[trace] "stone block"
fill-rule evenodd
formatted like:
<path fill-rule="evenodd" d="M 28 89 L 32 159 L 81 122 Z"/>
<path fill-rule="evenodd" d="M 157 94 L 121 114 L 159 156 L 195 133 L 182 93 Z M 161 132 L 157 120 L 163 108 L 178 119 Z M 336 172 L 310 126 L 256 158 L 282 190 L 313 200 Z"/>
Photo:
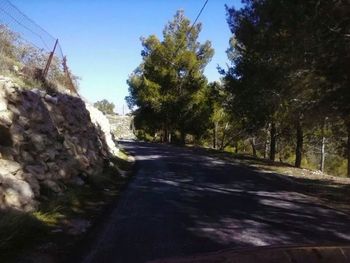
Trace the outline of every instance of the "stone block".
<path fill-rule="evenodd" d="M 22 151 L 21 154 L 22 159 L 25 163 L 29 164 L 34 163 L 35 159 L 34 161 L 34 158 L 30 152 L 26 151 Z"/>
<path fill-rule="evenodd" d="M 30 140 L 37 151 L 44 151 L 46 147 L 47 136 L 42 134 L 31 134 L 28 136 L 30 139 Z"/>
<path fill-rule="evenodd" d="M 37 197 L 40 195 L 40 187 L 39 183 L 37 179 L 34 175 L 27 173 L 23 173 L 22 177 L 24 181 L 28 182 L 36 198 Z"/>
<path fill-rule="evenodd" d="M 0 159 L 0 174 L 4 174 L 2 175 L 9 174 L 15 174 L 20 170 L 22 169 L 21 165 L 15 161 L 7 160 Z"/>
<path fill-rule="evenodd" d="M 0 111 L 0 124 L 1 124 L 5 126 L 10 127 L 13 123 L 14 115 L 11 111 L 5 110 L 7 111 Z"/>
<path fill-rule="evenodd" d="M 20 110 L 15 104 L 10 103 L 7 105 L 7 109 L 12 112 L 12 113 L 17 115 L 21 115 L 21 111 Z"/>
<path fill-rule="evenodd" d="M 63 192 L 62 191 L 62 190 L 60 186 L 54 181 L 49 179 L 50 180 L 45 180 L 41 183 L 44 185 L 54 192 L 57 193 Z"/>
<path fill-rule="evenodd" d="M 42 165 L 29 165 L 25 166 L 25 171 L 26 171 L 33 175 L 39 180 L 44 180 L 45 178 L 45 167 Z"/>
<path fill-rule="evenodd" d="M 3 189 L 3 201 L 4 199 L 5 206 L 10 207 L 18 208 L 20 209 L 29 204 L 33 202 L 34 198 L 34 193 L 31 188 L 27 181 L 16 179 L 17 178 L 7 176 L 6 178 L 2 177 L 1 181 L 3 181 L 1 185 Z"/>
<path fill-rule="evenodd" d="M 7 109 L 7 104 L 8 104 L 6 99 L 0 96 L 0 111 L 6 111 Z"/>
<path fill-rule="evenodd" d="M 58 101 L 57 97 L 53 97 L 47 94 L 44 96 L 45 101 L 50 103 L 57 104 L 58 102 Z"/>
<path fill-rule="evenodd" d="M 20 125 L 25 130 L 29 129 L 30 125 L 30 119 L 26 117 L 22 116 L 19 116 L 19 117 L 17 121 L 18 125 Z"/>

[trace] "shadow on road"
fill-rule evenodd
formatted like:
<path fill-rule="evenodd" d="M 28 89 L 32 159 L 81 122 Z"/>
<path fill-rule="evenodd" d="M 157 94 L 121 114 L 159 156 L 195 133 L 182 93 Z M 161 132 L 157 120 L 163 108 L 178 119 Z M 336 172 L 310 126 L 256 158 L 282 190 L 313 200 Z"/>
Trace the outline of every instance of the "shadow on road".
<path fill-rule="evenodd" d="M 166 257 L 181 256 L 214 251 L 229 248 L 244 248 L 258 246 L 297 244 L 333 244 L 350 242 L 350 216 L 320 203 L 318 199 L 307 194 L 310 189 L 302 186 L 301 179 L 295 179 L 295 183 L 270 173 L 265 173 L 256 169 L 244 167 L 238 164 L 230 163 L 197 153 L 193 150 L 164 145 L 135 142 L 123 142 L 122 145 L 136 156 L 138 171 L 137 175 L 129 187 L 114 214 L 108 227 L 95 250 L 89 256 L 87 262 L 139 262 Z"/>

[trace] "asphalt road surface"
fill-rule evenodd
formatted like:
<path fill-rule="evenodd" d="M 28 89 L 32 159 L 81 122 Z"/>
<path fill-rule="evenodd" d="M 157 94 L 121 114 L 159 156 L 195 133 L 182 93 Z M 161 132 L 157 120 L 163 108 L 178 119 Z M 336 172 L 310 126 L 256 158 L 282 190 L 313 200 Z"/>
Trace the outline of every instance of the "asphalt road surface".
<path fill-rule="evenodd" d="M 243 248 L 259 246 L 294 244 L 350 244 L 350 216 L 320 203 L 317 199 L 304 193 L 300 185 L 295 185 L 279 176 L 244 167 L 236 163 L 229 163 L 199 153 L 195 150 L 171 146 L 139 142 L 123 142 L 122 146 L 132 153 L 136 157 L 137 172 L 115 208 L 90 247 L 82 258 L 82 262 L 145 262 L 156 259 L 189 255 L 216 251 L 231 248 Z"/>

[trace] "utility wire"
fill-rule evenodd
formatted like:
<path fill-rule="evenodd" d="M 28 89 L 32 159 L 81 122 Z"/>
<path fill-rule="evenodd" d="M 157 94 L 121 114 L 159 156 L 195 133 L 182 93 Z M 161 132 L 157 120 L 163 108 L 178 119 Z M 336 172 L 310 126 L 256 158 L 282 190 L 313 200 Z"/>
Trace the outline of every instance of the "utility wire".
<path fill-rule="evenodd" d="M 56 40 L 56 38 L 54 37 L 43 28 L 31 19 L 21 11 L 14 5 L 9 1 L 5 0 L 4 1 L 6 2 L 15 10 L 22 16 L 22 18 L 26 19 L 30 23 L 42 31 L 53 40 Z"/>
<path fill-rule="evenodd" d="M 193 29 L 196 23 L 201 15 L 207 4 L 209 0 L 206 0 L 199 13 L 198 14 L 191 27 L 186 34 L 186 37 L 182 39 L 182 40 L 178 46 L 179 47 L 175 50 L 174 55 L 177 55 L 177 53 L 188 36 L 189 34 Z"/>
<path fill-rule="evenodd" d="M 190 28 L 186 33 L 186 37 L 182 39 L 182 40 L 178 46 L 174 53 L 174 56 L 176 56 L 182 45 L 188 36 L 189 34 L 193 29 L 198 20 L 206 6 L 209 0 L 206 0 L 198 14 L 196 18 L 192 24 Z M 168 62 L 173 66 L 175 66 L 175 64 L 171 61 L 161 54 L 160 53 L 160 57 L 166 61 L 167 62 Z"/>
<path fill-rule="evenodd" d="M 26 30 L 38 38 L 43 45 L 45 50 L 51 51 L 53 47 L 53 43 L 57 40 L 53 36 L 27 16 L 22 12 L 8 0 L 0 0 L 0 14 L 1 12 L 5 15 L 4 19 L 6 17 L 11 20 L 7 21 L 2 20 L 4 25 L 8 24 L 9 28 L 15 28 L 14 23 Z M 34 43 L 33 38 L 30 42 L 30 37 L 26 37 L 22 35 L 24 32 L 21 30 L 17 32 L 20 33 L 21 31 L 21 38 L 26 40 L 26 41 L 31 43 L 37 47 L 39 46 Z M 63 57 L 62 49 L 58 43 L 58 49 L 60 53 L 59 55 Z M 0 16 L 1 19 L 1 13 Z M 13 30 L 16 31 L 18 30 Z"/>
<path fill-rule="evenodd" d="M 35 35 L 40 39 L 47 49 L 49 49 L 49 48 L 46 43 L 41 36 L 41 35 L 32 30 L 28 27 L 22 23 L 8 12 L 4 9 L 3 10 L 0 6 L 0 10 L 11 18 L 17 23 L 30 32 Z"/>

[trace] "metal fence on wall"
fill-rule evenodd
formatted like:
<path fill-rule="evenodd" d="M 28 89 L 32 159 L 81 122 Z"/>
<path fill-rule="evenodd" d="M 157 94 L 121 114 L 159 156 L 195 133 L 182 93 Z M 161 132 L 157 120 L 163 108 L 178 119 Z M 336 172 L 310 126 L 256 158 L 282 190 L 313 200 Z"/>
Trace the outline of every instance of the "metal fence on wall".
<path fill-rule="evenodd" d="M 67 66 L 66 59 L 62 50 L 59 40 L 53 36 L 23 13 L 15 6 L 7 0 L 0 0 L 0 61 L 3 65 L 3 69 L 11 71 L 21 71 L 21 73 L 27 73 L 36 79 L 49 80 L 60 84 L 73 92 L 77 92 L 74 82 Z"/>

